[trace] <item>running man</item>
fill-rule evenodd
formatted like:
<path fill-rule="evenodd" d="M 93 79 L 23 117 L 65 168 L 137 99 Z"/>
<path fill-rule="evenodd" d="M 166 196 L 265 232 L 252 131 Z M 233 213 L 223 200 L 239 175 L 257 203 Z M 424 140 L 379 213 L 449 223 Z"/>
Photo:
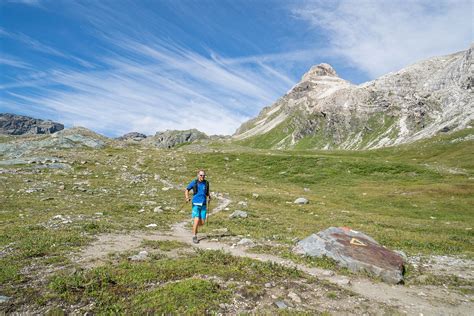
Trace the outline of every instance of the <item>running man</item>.
<path fill-rule="evenodd" d="M 199 170 L 197 174 L 197 179 L 195 179 L 186 187 L 185 192 L 185 196 L 186 202 L 190 201 L 189 195 L 189 191 L 193 190 L 192 207 L 192 212 L 193 226 L 192 230 L 193 234 L 193 242 L 198 243 L 199 241 L 197 235 L 198 231 L 198 227 L 204 225 L 207 218 L 207 207 L 210 203 L 211 197 L 209 193 L 209 182 L 205 179 L 206 175 L 204 170 Z"/>

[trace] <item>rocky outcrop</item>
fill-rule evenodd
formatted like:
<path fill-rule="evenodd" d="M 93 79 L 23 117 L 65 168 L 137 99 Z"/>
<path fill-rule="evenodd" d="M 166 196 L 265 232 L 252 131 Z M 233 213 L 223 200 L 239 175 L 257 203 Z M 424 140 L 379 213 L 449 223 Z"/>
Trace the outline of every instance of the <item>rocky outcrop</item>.
<path fill-rule="evenodd" d="M 316 257 L 321 257 L 325 256 L 334 259 L 340 266 L 345 267 L 354 272 L 365 272 L 381 278 L 385 282 L 396 284 L 403 281 L 404 265 L 404 261 L 401 255 L 382 246 L 372 238 L 360 232 L 355 231 L 345 227 L 331 227 L 323 231 L 314 234 L 299 242 L 294 249 L 294 253 Z"/>
<path fill-rule="evenodd" d="M 59 123 L 53 122 L 49 120 L 45 120 L 37 119 L 25 116 L 6 113 L 0 113 L 0 134 L 14 135 L 33 134 L 51 134 L 64 129 L 64 125 Z"/>
<path fill-rule="evenodd" d="M 154 136 L 146 138 L 146 143 L 151 144 L 159 148 L 172 148 L 178 145 L 182 144 L 189 143 L 199 140 L 210 139 L 206 134 L 201 132 L 196 129 L 192 129 L 190 130 L 169 130 L 162 132 L 157 132 Z"/>
<path fill-rule="evenodd" d="M 268 148 L 280 148 L 357 149 L 369 149 L 406 143 L 433 136 L 439 133 L 455 131 L 468 127 L 474 119 L 474 84 L 473 47 L 465 51 L 445 56 L 432 58 L 412 65 L 395 73 L 388 74 L 378 79 L 356 86 L 340 78 L 329 64 L 322 64 L 312 67 L 291 90 L 271 106 L 263 109 L 257 117 L 243 124 L 232 137 L 234 139 L 255 147 Z"/>
<path fill-rule="evenodd" d="M 130 140 L 135 141 L 140 141 L 148 137 L 144 134 L 136 132 L 131 132 L 124 135 L 115 139 L 119 140 L 124 141 Z"/>
<path fill-rule="evenodd" d="M 105 137 L 100 135 L 85 128 L 79 127 L 73 127 L 75 128 L 66 129 L 50 135 L 42 135 L 32 136 L 28 138 L 19 138 L 7 143 L 0 143 L 0 155 L 7 157 L 14 158 L 21 157 L 44 150 L 53 149 L 87 148 L 99 149 L 105 147 L 109 140 Z"/>

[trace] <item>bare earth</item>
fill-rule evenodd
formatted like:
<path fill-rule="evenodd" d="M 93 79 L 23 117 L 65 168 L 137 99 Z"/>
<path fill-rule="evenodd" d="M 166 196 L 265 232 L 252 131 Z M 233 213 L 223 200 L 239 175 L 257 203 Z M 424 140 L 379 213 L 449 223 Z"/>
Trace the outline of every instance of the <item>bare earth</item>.
<path fill-rule="evenodd" d="M 415 315 L 471 315 L 474 310 L 474 297 L 470 295 L 465 295 L 442 286 L 421 286 L 391 285 L 356 276 L 349 277 L 337 275 L 333 271 L 316 268 L 311 268 L 273 255 L 250 253 L 246 247 L 233 247 L 222 242 L 211 240 L 205 236 L 200 236 L 199 244 L 193 244 L 191 230 L 185 227 L 190 221 L 184 221 L 173 225 L 171 232 L 151 232 L 147 233 L 139 232 L 128 234 L 107 234 L 98 236 L 97 240 L 79 253 L 73 254 L 73 259 L 82 266 L 88 268 L 102 264 L 110 254 L 134 250 L 138 251 L 143 240 L 173 240 L 187 243 L 191 247 L 209 250 L 223 250 L 235 256 L 246 257 L 262 261 L 271 261 L 289 267 L 294 267 L 320 279 L 357 294 L 359 301 L 366 301 L 370 314 L 379 314 L 384 312 L 383 306 L 395 310 L 402 314 Z M 451 273 L 457 273 L 461 270 L 464 276 L 473 277 L 473 261 L 456 259 L 442 256 L 444 257 L 434 257 L 434 264 L 430 266 L 434 275 L 438 272 L 450 273 L 442 263 L 449 260 L 456 262 Z M 338 302 L 339 306 L 329 299 L 326 307 L 330 310 L 338 310 L 345 314 L 359 313 L 357 309 L 350 309 L 356 299 L 350 298 Z M 222 210 L 230 204 L 231 200 L 219 195 L 217 205 L 210 214 L 212 219 L 212 215 Z M 299 296 L 305 297 L 304 293 Z"/>

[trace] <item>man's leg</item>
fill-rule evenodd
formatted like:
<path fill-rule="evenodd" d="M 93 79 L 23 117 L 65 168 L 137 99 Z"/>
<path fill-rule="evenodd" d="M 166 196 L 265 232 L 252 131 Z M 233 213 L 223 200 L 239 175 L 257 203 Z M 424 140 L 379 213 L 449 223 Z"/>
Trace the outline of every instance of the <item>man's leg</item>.
<path fill-rule="evenodd" d="M 202 225 L 200 223 L 201 219 L 200 221 L 199 217 L 194 217 L 193 219 L 194 223 L 193 221 L 193 227 L 192 229 L 193 235 L 197 235 L 198 231 L 198 226 Z"/>

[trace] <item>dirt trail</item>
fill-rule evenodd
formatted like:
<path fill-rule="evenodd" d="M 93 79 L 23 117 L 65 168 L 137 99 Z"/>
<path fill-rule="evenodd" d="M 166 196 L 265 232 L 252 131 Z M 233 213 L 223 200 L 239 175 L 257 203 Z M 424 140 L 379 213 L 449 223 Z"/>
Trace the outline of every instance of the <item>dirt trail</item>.
<path fill-rule="evenodd" d="M 192 231 L 185 226 L 191 221 L 187 220 L 175 224 L 170 232 L 141 233 L 100 235 L 97 240 L 80 253 L 75 255 L 75 261 L 85 267 L 93 267 L 102 262 L 111 253 L 128 251 L 138 248 L 143 240 L 172 240 L 184 242 L 195 248 L 210 250 L 223 250 L 235 256 L 251 258 L 262 261 L 271 261 L 289 267 L 294 267 L 320 279 L 324 280 L 356 293 L 364 298 L 395 308 L 400 312 L 412 315 L 471 315 L 474 308 L 474 297 L 463 295 L 443 287 L 427 286 L 415 286 L 393 285 L 374 281 L 360 277 L 349 277 L 337 275 L 332 271 L 318 268 L 311 268 L 301 264 L 296 264 L 292 261 L 268 254 L 259 254 L 247 252 L 245 247 L 232 247 L 227 244 L 209 240 L 201 235 L 199 244 L 192 244 Z M 230 204 L 231 200 L 219 195 L 217 205 L 210 214 L 212 221 L 212 216 L 225 208 Z"/>

